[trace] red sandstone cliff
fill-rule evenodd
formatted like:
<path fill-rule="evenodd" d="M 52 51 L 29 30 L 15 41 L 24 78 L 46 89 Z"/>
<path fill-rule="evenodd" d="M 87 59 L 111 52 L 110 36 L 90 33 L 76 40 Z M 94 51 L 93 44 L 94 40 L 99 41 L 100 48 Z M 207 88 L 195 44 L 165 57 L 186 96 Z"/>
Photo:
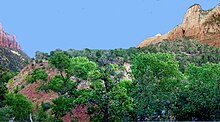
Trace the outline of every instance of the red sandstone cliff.
<path fill-rule="evenodd" d="M 9 48 L 17 49 L 21 50 L 21 47 L 18 43 L 15 36 L 13 35 L 11 35 L 5 32 L 4 31 L 2 27 L 2 25 L 0 22 L 0 47 L 4 47 Z"/>
<path fill-rule="evenodd" d="M 201 6 L 199 4 L 195 4 L 188 9 L 184 17 L 183 23 L 177 26 L 167 33 L 162 35 L 161 34 L 157 34 L 156 36 L 148 38 L 141 42 L 137 47 L 143 47 L 153 43 L 157 43 L 163 41 L 164 39 L 173 40 L 179 38 L 185 37 L 191 39 L 197 40 L 201 42 L 206 43 L 211 45 L 220 47 L 220 5 L 218 5 L 214 8 L 209 10 L 202 10 Z"/>

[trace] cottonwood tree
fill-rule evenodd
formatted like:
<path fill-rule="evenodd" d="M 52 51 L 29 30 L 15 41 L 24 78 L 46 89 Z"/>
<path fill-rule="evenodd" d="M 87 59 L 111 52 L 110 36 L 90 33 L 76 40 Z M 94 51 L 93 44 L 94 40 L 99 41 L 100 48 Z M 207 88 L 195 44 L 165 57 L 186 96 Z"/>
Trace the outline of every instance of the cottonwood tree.
<path fill-rule="evenodd" d="M 175 59 L 174 55 L 169 54 L 165 53 L 150 53 L 144 54 L 146 53 L 141 53 L 137 55 L 132 59 L 132 64 L 131 68 L 133 76 L 134 77 L 133 82 L 135 82 L 135 88 L 133 91 L 135 101 L 137 105 L 137 108 L 138 120 L 144 121 L 149 120 L 167 120 L 172 119 L 173 114 L 172 109 L 174 107 L 177 94 L 176 94 L 180 86 L 180 82 L 183 77 L 181 73 L 178 68 L 178 62 L 175 61 Z"/>
<path fill-rule="evenodd" d="M 68 58 L 65 54 L 61 52 L 57 52 L 49 59 L 49 63 L 60 71 L 60 76 L 63 78 L 56 78 L 63 81 L 61 83 L 61 87 L 66 87 L 67 89 L 65 93 L 61 97 L 54 100 L 52 110 L 56 114 L 57 118 L 61 118 L 71 107 L 73 108 L 79 105 L 83 106 L 84 105 L 88 106 L 87 112 L 90 117 L 91 121 L 113 121 L 117 120 L 119 121 L 128 120 L 130 116 L 134 111 L 133 107 L 134 107 L 133 99 L 129 96 L 128 97 L 128 92 L 127 88 L 131 81 L 125 80 L 120 80 L 121 74 L 122 72 L 117 65 L 113 64 L 103 64 L 102 66 L 98 66 L 95 62 L 89 61 L 86 57 L 82 57 Z M 79 84 L 83 81 L 86 82 L 89 87 L 88 89 L 82 88 L 83 89 L 78 89 Z M 69 80 L 71 76 L 75 76 L 75 81 Z M 69 87 L 64 86 L 66 81 L 66 85 Z M 71 86 L 69 82 L 72 82 Z"/>
<path fill-rule="evenodd" d="M 88 75 L 95 71 L 96 65 L 94 62 L 90 61 L 86 58 L 84 57 L 80 57 L 70 58 L 62 52 L 58 51 L 59 52 L 55 52 L 49 59 L 49 64 L 54 67 L 59 71 L 59 75 L 55 76 L 51 81 L 53 82 L 49 83 L 50 84 L 52 88 L 54 84 L 54 87 L 56 89 L 61 89 L 60 94 L 62 94 L 62 95 L 68 92 L 69 94 L 73 91 L 77 89 L 78 86 L 82 80 L 87 80 Z M 73 76 L 75 77 L 75 81 L 73 82 L 71 79 L 72 75 Z"/>
<path fill-rule="evenodd" d="M 91 83 L 89 89 L 83 89 L 79 90 L 79 96 L 77 100 L 76 98 L 75 104 L 84 105 L 88 106 L 87 112 L 90 116 L 90 120 L 93 121 L 102 121 L 106 122 L 111 121 L 125 121 L 132 120 L 132 116 L 134 113 L 134 107 L 135 105 L 132 98 L 128 95 L 128 89 L 127 89 L 131 84 L 129 80 L 119 80 L 118 74 L 119 75 L 120 75 L 119 70 L 117 65 L 113 64 L 108 64 L 106 65 L 101 67 L 95 72 L 94 73 L 96 74 L 91 74 L 89 81 Z"/>
<path fill-rule="evenodd" d="M 88 78 L 90 74 L 94 74 L 93 73 L 96 68 L 96 64 L 95 63 L 90 61 L 86 58 L 84 57 L 80 57 L 70 58 L 67 56 L 62 52 L 58 51 L 53 54 L 49 59 L 49 61 L 50 65 L 57 69 L 60 73 L 51 79 L 51 80 L 46 87 L 46 89 L 50 89 L 54 91 L 59 93 L 61 95 L 58 99 L 53 100 L 52 111 L 57 119 L 58 120 L 68 112 L 70 112 L 77 105 L 72 104 L 74 101 L 78 96 L 78 88 L 79 84 L 83 81 L 87 81 Z M 71 79 L 72 76 L 74 76 L 74 80 Z"/>
<path fill-rule="evenodd" d="M 187 82 L 182 82 L 181 92 L 178 93 L 178 97 L 175 111 L 176 119 L 181 121 L 182 120 L 187 120 L 191 121 L 194 117 L 194 120 L 206 121 L 211 120 L 219 120 L 220 118 L 220 113 L 219 115 L 220 109 L 219 103 L 220 99 L 220 80 L 219 82 L 220 76 L 220 64 L 216 64 L 206 63 L 208 64 L 204 64 L 201 66 L 197 66 L 194 64 L 190 64 L 187 68 L 185 75 L 187 76 Z"/>
<path fill-rule="evenodd" d="M 38 80 L 47 81 L 48 75 L 46 72 L 46 70 L 42 70 L 42 69 L 37 68 L 33 70 L 34 71 L 30 73 L 25 79 L 27 82 L 32 83 L 38 81 Z"/>
<path fill-rule="evenodd" d="M 32 112 L 33 107 L 32 102 L 26 98 L 26 97 L 21 94 L 16 94 L 11 93 L 7 94 L 5 102 L 7 106 L 9 106 L 11 110 L 10 113 L 11 111 L 11 117 L 16 119 L 13 120 L 18 121 L 25 121 L 30 120 L 29 117 L 31 113 L 32 115 L 33 111 Z"/>

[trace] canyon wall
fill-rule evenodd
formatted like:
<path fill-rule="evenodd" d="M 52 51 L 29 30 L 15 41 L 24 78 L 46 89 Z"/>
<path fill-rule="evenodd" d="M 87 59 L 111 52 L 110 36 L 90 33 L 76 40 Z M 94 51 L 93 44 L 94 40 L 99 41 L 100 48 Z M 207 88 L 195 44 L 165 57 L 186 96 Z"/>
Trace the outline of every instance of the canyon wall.
<path fill-rule="evenodd" d="M 21 50 L 21 47 L 18 43 L 16 39 L 16 36 L 14 35 L 9 34 L 4 31 L 1 22 L 0 24 L 0 45 L 1 47 L 10 48 L 17 49 Z"/>
<path fill-rule="evenodd" d="M 188 9 L 184 17 L 184 19 L 182 23 L 178 25 L 170 31 L 168 33 L 161 35 L 162 34 L 157 34 L 157 35 L 153 37 L 147 38 L 138 45 L 137 47 L 142 47 L 146 46 L 150 44 L 157 43 L 163 41 L 164 39 L 173 40 L 177 39 L 178 38 L 184 38 L 196 40 L 211 45 L 220 47 L 220 5 L 218 5 L 214 8 L 209 10 L 202 10 L 201 6 L 199 4 L 195 4 Z"/>

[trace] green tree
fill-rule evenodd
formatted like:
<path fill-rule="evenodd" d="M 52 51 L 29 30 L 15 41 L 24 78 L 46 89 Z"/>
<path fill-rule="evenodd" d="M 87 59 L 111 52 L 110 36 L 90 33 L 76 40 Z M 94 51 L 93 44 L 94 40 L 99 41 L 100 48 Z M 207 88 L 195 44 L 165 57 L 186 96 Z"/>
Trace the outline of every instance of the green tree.
<path fill-rule="evenodd" d="M 87 58 L 83 57 L 79 57 L 71 58 L 67 57 L 64 53 L 60 52 L 55 52 L 53 56 L 51 56 L 49 62 L 53 67 L 57 68 L 59 72 L 61 73 L 50 80 L 52 81 L 49 82 L 47 87 L 59 93 L 61 96 L 53 101 L 52 108 L 53 113 L 55 114 L 55 118 L 59 120 L 64 115 L 73 108 L 75 107 L 72 103 L 78 96 L 78 87 L 81 82 L 87 80 L 91 75 L 95 73 L 94 69 L 95 70 L 97 65 L 93 62 L 89 61 Z M 60 61 L 66 62 L 64 63 L 56 63 Z M 74 76 L 74 78 L 73 79 L 70 77 Z"/>
<path fill-rule="evenodd" d="M 13 110 L 12 111 L 11 107 L 5 106 L 6 107 L 1 107 L 0 110 L 0 121 L 3 122 L 8 121 L 10 118 L 12 114 Z"/>
<path fill-rule="evenodd" d="M 51 110 L 51 104 L 48 102 L 44 102 L 46 103 L 42 102 L 41 105 L 40 109 L 37 105 L 36 107 L 37 111 L 36 115 L 34 119 L 36 119 L 34 121 L 46 122 L 49 121 L 49 116 L 47 112 L 50 108 Z"/>
<path fill-rule="evenodd" d="M 56 75 L 56 76 L 52 78 L 48 84 L 47 88 L 52 90 L 56 92 L 59 92 L 62 88 L 64 84 L 64 82 L 61 76 L 60 75 Z"/>
<path fill-rule="evenodd" d="M 46 70 L 42 70 L 38 68 L 34 69 L 32 73 L 25 78 L 25 80 L 31 83 L 35 82 L 39 80 L 47 81 L 48 73 L 47 75 Z"/>
<path fill-rule="evenodd" d="M 37 51 L 35 53 L 36 62 L 42 62 L 43 60 L 47 60 L 49 56 L 48 54 L 43 52 Z"/>
<path fill-rule="evenodd" d="M 71 60 L 69 69 L 67 73 L 71 75 L 72 76 L 74 75 L 75 77 L 80 78 L 83 80 L 87 80 L 89 76 L 89 75 L 94 73 L 97 66 L 94 62 L 88 60 L 87 58 L 83 57 L 75 57 L 77 58 L 72 58 Z"/>
<path fill-rule="evenodd" d="M 67 56 L 62 52 L 55 52 L 54 55 L 49 58 L 49 62 L 53 67 L 57 68 L 60 73 L 61 78 L 56 77 L 56 79 L 52 79 L 52 82 L 48 84 L 58 85 L 56 89 L 62 86 L 61 94 L 65 94 L 67 92 L 71 92 L 77 89 L 77 87 L 82 80 L 86 80 L 89 75 L 93 73 L 95 68 L 96 68 L 96 64 L 95 63 L 90 61 L 86 58 L 84 57 L 80 57 L 70 58 Z M 75 78 L 74 84 L 71 79 L 70 79 L 73 75 Z M 56 82 L 59 82 L 59 84 L 54 83 Z"/>
<path fill-rule="evenodd" d="M 123 80 L 119 80 L 118 75 L 120 75 L 120 70 L 119 70 L 117 65 L 112 64 L 108 64 L 108 65 L 101 67 L 100 68 L 89 80 L 91 84 L 90 85 L 90 89 L 82 89 L 78 91 L 79 97 L 73 102 L 77 105 L 85 105 L 88 107 L 87 112 L 90 116 L 91 121 L 106 121 L 104 122 L 113 121 L 127 121 L 131 119 L 134 112 L 134 106 L 133 100 L 129 95 L 127 87 L 131 87 L 131 81 Z"/>
<path fill-rule="evenodd" d="M 134 78 L 133 80 L 135 83 L 134 95 L 135 101 L 138 106 L 137 105 L 138 118 L 143 121 L 144 120 L 167 120 L 172 119 L 168 117 L 174 116 L 173 115 L 172 108 L 173 108 L 175 104 L 175 100 L 177 96 L 176 93 L 179 89 L 180 81 L 183 77 L 181 73 L 178 68 L 178 62 L 175 61 L 175 59 L 174 55 L 169 54 L 165 53 L 151 53 L 143 54 L 145 53 L 141 53 L 137 55 L 132 59 L 132 64 L 131 68 Z"/>
<path fill-rule="evenodd" d="M 68 70 L 70 66 L 70 59 L 67 55 L 63 54 L 65 53 L 61 51 L 57 51 L 51 56 L 50 56 L 49 60 L 49 64 L 57 69 L 58 69 L 58 70 L 64 81 L 65 82 L 67 82 L 67 79 L 69 79 L 70 75 L 69 77 L 68 75 L 66 79 L 63 73 L 68 73 Z"/>
<path fill-rule="evenodd" d="M 0 108 L 3 107 L 5 106 L 3 105 L 5 105 L 3 101 L 7 98 L 4 97 L 6 97 L 7 89 L 5 84 L 0 82 Z"/>
<path fill-rule="evenodd" d="M 192 118 L 202 121 L 214 120 L 218 120 L 220 119 L 219 112 L 220 88 L 220 80 L 219 82 L 220 76 L 220 64 L 210 64 L 208 63 L 201 66 L 197 66 L 194 64 L 190 64 L 187 68 L 186 74 L 188 82 L 184 82 L 182 88 L 182 89 L 178 96 L 178 100 L 176 105 L 176 109 L 175 113 L 177 120 L 192 120 Z"/>
<path fill-rule="evenodd" d="M 60 77 L 56 76 L 55 79 L 51 79 L 51 84 L 61 84 L 59 85 L 53 85 L 56 90 L 61 89 L 65 89 L 61 94 L 62 96 L 54 100 L 52 106 L 52 110 L 55 115 L 55 118 L 59 119 L 63 116 L 69 111 L 73 108 L 79 105 L 86 105 L 88 108 L 88 114 L 91 115 L 91 120 L 96 121 L 111 121 L 116 120 L 120 121 L 128 119 L 132 112 L 134 107 L 133 100 L 128 94 L 127 86 L 128 88 L 131 81 L 121 80 L 120 79 L 123 71 L 119 69 L 118 65 L 112 64 L 107 64 L 100 67 L 93 62 L 84 57 L 68 58 L 64 53 L 60 52 L 55 52 L 50 58 L 49 63 L 60 71 Z M 90 88 L 88 89 L 80 88 L 79 85 L 83 82 L 87 82 Z M 74 81 L 70 80 L 73 75 L 74 77 Z M 121 81 L 124 83 L 121 85 Z"/>
<path fill-rule="evenodd" d="M 10 79 L 14 77 L 16 74 L 17 73 L 12 72 L 8 71 L 10 72 L 5 71 L 7 72 L 1 72 L 0 75 L 0 108 L 4 106 L 5 105 L 3 101 L 7 98 L 5 98 L 6 96 L 6 94 L 8 91 L 6 87 L 6 85 Z"/>
<path fill-rule="evenodd" d="M 6 101 L 5 101 L 7 106 L 11 107 L 12 111 L 12 115 L 10 116 L 15 117 L 15 121 L 24 121 L 29 120 L 29 115 L 33 113 L 32 112 L 33 106 L 31 101 L 26 98 L 26 97 L 21 94 L 17 94 L 9 93 L 6 97 Z"/>
<path fill-rule="evenodd" d="M 6 83 L 12 78 L 16 75 L 17 75 L 17 73 L 9 71 L 7 72 L 3 72 L 5 73 L 0 74 L 0 81 L 4 83 Z"/>
<path fill-rule="evenodd" d="M 69 98 L 62 96 L 59 97 L 53 100 L 53 104 L 51 105 L 52 111 L 52 112 L 54 115 L 54 116 L 57 120 L 61 120 L 61 119 L 65 114 L 66 116 L 66 113 L 71 111 L 72 110 L 72 106 L 73 98 Z"/>

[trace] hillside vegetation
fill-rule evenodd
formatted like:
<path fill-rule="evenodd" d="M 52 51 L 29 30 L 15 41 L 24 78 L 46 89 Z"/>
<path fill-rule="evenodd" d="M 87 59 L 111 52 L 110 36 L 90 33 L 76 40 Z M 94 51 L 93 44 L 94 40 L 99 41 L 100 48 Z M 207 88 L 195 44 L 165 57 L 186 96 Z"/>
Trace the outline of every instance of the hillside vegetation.
<path fill-rule="evenodd" d="M 75 57 L 80 56 L 86 57 L 90 60 L 99 63 L 102 61 L 108 63 L 116 63 L 122 66 L 124 62 L 130 62 L 133 55 L 143 52 L 146 53 L 159 53 L 157 52 L 166 53 L 170 53 L 174 54 L 176 59 L 179 63 L 179 67 L 180 71 L 184 72 L 186 68 L 189 63 L 193 63 L 199 66 L 207 62 L 215 63 L 219 62 L 220 58 L 220 48 L 199 42 L 194 40 L 190 40 L 186 38 L 180 38 L 182 39 L 177 39 L 172 41 L 166 40 L 162 42 L 154 44 L 141 48 L 136 48 L 132 47 L 128 49 L 124 49 L 118 48 L 120 49 L 106 50 L 89 50 L 91 49 L 77 50 L 71 49 L 67 51 L 64 51 L 65 54 L 71 57 Z M 50 53 L 53 54 L 53 51 Z"/>
<path fill-rule="evenodd" d="M 23 121 L 32 119 L 36 121 L 54 122 L 55 121 L 102 121 L 106 122 L 111 121 L 168 121 L 199 120 L 203 121 L 220 120 L 219 106 L 220 96 L 220 85 L 219 78 L 220 80 L 219 48 L 211 46 L 195 41 L 183 38 L 171 41 L 164 40 L 162 43 L 152 44 L 143 48 L 116 49 L 110 50 L 89 50 L 91 49 L 77 50 L 72 49 L 65 51 L 59 50 L 51 51 L 49 54 L 37 51 L 35 60 L 21 71 L 17 76 L 10 80 L 15 74 L 2 74 L 3 83 L 1 85 L 4 92 L 1 92 L 1 100 L 3 101 L 0 110 L 0 119 L 6 120 L 13 117 L 18 121 Z M 14 89 L 10 89 L 12 93 L 8 94 L 5 86 L 8 79 L 8 88 L 13 88 L 9 85 L 13 85 Z M 20 102 L 24 102 L 27 107 L 16 107 Z M 131 66 L 126 65 L 124 64 L 130 64 Z M 3 117 L 3 114 L 8 115 Z M 24 98 L 21 93 L 25 96 Z"/>

